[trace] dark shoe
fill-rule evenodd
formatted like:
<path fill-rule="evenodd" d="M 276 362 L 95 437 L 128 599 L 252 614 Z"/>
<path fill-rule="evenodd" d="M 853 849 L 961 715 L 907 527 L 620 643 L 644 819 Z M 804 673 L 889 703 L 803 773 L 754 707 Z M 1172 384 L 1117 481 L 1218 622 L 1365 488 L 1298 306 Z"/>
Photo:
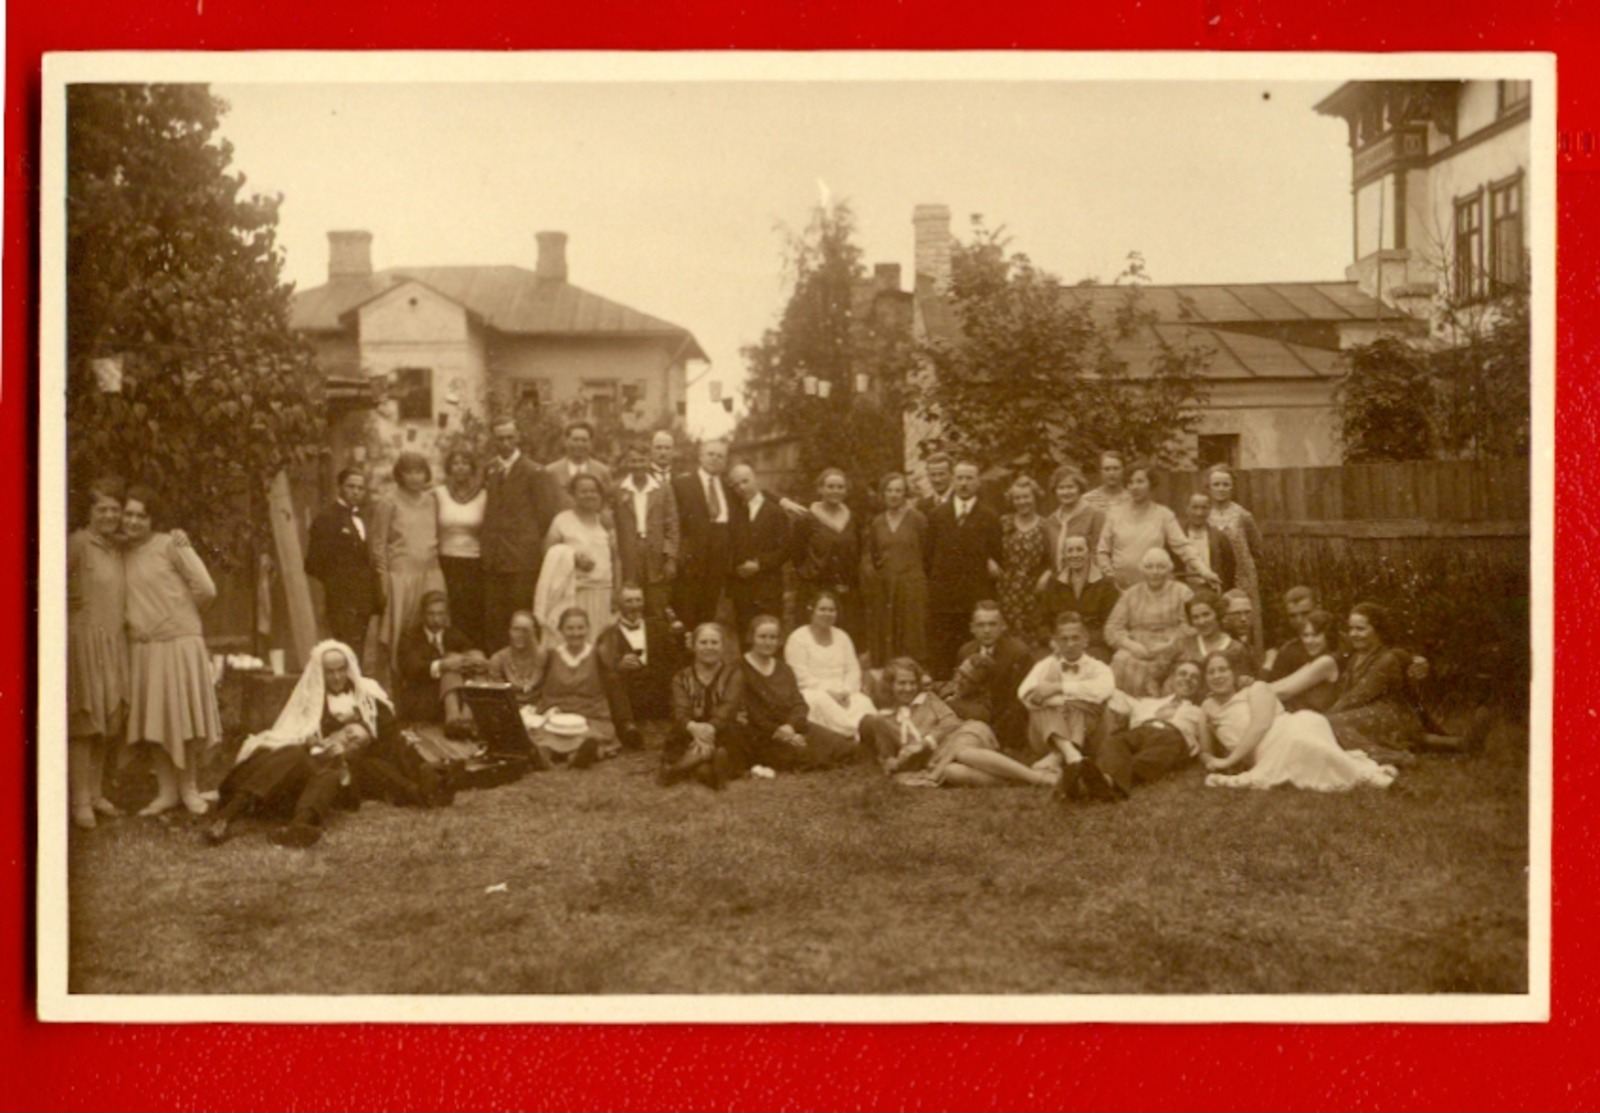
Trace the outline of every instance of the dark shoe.
<path fill-rule="evenodd" d="M 1060 777 L 1052 791 L 1052 797 L 1055 802 L 1062 804 L 1070 804 L 1081 798 L 1083 791 L 1079 773 L 1086 763 L 1081 761 L 1063 766 Z"/>
<path fill-rule="evenodd" d="M 644 750 L 644 740 L 642 734 L 637 727 L 630 726 L 622 730 L 619 734 L 619 739 L 623 748 L 631 751 Z"/>
<path fill-rule="evenodd" d="M 269 841 L 274 845 L 282 847 L 301 849 L 310 847 L 320 840 L 322 832 L 319 827 L 304 823 L 290 823 L 290 824 L 276 828 L 269 834 Z"/>
<path fill-rule="evenodd" d="M 473 721 L 469 718 L 463 717 L 454 720 L 446 724 L 443 732 L 446 739 L 455 740 L 470 740 L 476 737 Z"/>
<path fill-rule="evenodd" d="M 1463 736 L 1463 749 L 1466 753 L 1474 755 L 1482 752 L 1493 723 L 1493 715 L 1485 708 L 1476 708 L 1473 713 L 1471 720 Z"/>
<path fill-rule="evenodd" d="M 711 787 L 715 790 L 720 791 L 725 787 L 727 782 L 735 777 L 735 772 L 732 757 L 725 748 L 717 747 L 714 752 L 710 762 L 711 776 Z"/>
<path fill-rule="evenodd" d="M 1102 770 L 1093 762 L 1086 759 L 1078 764 L 1080 785 L 1090 800 L 1105 802 L 1114 802 L 1118 799 L 1116 788 Z"/>
<path fill-rule="evenodd" d="M 585 769 L 594 765 L 599 759 L 599 741 L 592 737 L 586 739 L 572 755 L 568 762 L 572 769 Z"/>

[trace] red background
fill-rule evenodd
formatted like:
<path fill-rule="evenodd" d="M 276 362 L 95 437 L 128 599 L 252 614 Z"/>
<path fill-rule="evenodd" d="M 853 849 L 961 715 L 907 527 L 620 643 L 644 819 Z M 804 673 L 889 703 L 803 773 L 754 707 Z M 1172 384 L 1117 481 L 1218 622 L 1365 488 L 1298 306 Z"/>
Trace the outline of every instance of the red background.
<path fill-rule="evenodd" d="M 1595 448 L 1600 289 L 1590 251 L 1600 245 L 1600 5 L 1575 0 L 1145 0 L 1141 3 L 939 4 L 884 0 L 768 3 L 716 0 L 569 6 L 443 4 L 430 0 L 245 3 L 223 0 L 12 0 L 6 47 L 3 389 L 0 393 L 0 443 L 18 446 L 18 463 L 35 461 L 39 73 L 43 51 L 111 49 L 881 49 L 1540 50 L 1558 53 L 1559 199 L 1558 391 L 1557 545 L 1556 614 L 1555 811 L 1552 1020 L 1546 1026 L 934 1027 L 773 1026 L 531 1027 L 42 1026 L 33 1017 L 31 744 L 0 745 L 0 782 L 17 786 L 0 832 L 0 932 L 12 961 L 0 963 L 0 1037 L 9 1053 L 0 1105 L 8 1108 L 683 1107 L 1102 1107 L 1593 1108 L 1600 1104 L 1599 969 L 1583 929 L 1600 920 L 1595 873 L 1597 765 L 1588 750 L 1587 663 L 1598 662 L 1591 584 L 1582 556 L 1597 541 L 1587 519 L 1600 488 L 1595 469 L 1577 465 Z M 0 731 L 31 743 L 35 470 L 19 466 L 0 470 L 0 496 L 12 542 L 0 550 Z"/>

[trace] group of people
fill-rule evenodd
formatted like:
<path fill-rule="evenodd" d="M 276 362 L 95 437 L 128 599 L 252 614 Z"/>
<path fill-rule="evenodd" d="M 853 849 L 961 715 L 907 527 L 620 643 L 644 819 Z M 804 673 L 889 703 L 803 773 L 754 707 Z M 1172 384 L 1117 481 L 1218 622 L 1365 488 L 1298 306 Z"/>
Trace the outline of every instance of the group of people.
<path fill-rule="evenodd" d="M 329 807 L 367 795 L 425 807 L 450 801 L 449 759 L 471 753 L 476 729 L 464 688 L 486 682 L 511 691 L 523 714 L 535 766 L 583 768 L 645 742 L 645 722 L 665 721 L 659 779 L 720 786 L 750 770 L 801 770 L 866 759 L 912 785 L 1051 785 L 1065 799 L 1114 799 L 1197 758 L 1215 785 L 1384 786 L 1416 748 L 1471 746 L 1427 721 L 1413 691 L 1427 664 L 1398 648 L 1385 610 L 1363 602 L 1340 625 L 1305 587 L 1285 597 L 1295 636 L 1277 649 L 1264 646 L 1259 593 L 1260 529 L 1234 498 L 1232 471 L 1216 466 L 1179 514 L 1152 500 L 1153 467 L 1103 453 L 1095 486 L 1074 466 L 1058 468 L 1047 491 L 1026 475 L 1008 485 L 1003 515 L 983 499 L 977 462 L 937 454 L 926 460 L 927 493 L 916 499 L 904 474 L 881 479 L 877 513 L 857 512 L 843 471 L 824 470 L 809 505 L 773 494 L 717 440 L 700 445 L 695 468 L 676 474 L 671 433 L 626 446 L 615 473 L 593 455 L 594 428 L 577 421 L 565 430 L 566 455 L 546 466 L 528 459 L 511 422 L 495 425 L 493 460 L 450 452 L 439 488 L 424 456 L 400 454 L 392 493 L 367 505 L 367 476 L 353 467 L 338 475 L 338 497 L 312 523 L 305 570 L 321 582 L 330 641 L 318 647 L 276 727 L 249 740 L 220 791 L 207 833 L 220 842 L 240 814 L 277 811 L 276 842 L 314 842 Z M 221 737 L 198 611 L 215 591 L 184 535 L 151 533 L 152 493 L 103 482 L 92 489 L 89 525 L 71 538 L 72 816 L 81 827 L 114 810 L 100 789 L 106 755 L 120 741 L 155 744 L 160 788 L 147 812 L 211 807 L 194 783 L 195 754 Z M 423 761 L 399 725 L 436 725 L 446 742 Z M 785 569 L 790 569 L 803 622 L 785 627 Z M 367 659 L 395 692 L 361 671 Z"/>

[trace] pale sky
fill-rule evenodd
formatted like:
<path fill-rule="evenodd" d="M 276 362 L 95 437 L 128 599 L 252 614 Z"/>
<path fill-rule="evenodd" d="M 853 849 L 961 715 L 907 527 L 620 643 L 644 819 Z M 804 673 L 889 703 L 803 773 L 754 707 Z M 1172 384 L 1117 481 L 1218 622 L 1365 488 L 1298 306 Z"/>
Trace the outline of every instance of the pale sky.
<path fill-rule="evenodd" d="M 823 82 L 770 83 L 213 85 L 232 106 L 221 125 L 251 191 L 284 193 L 279 239 L 287 253 L 286 277 L 303 289 L 325 282 L 328 229 L 371 230 L 375 267 L 462 264 L 535 264 L 537 230 L 565 230 L 572 283 L 692 330 L 713 360 L 709 372 L 690 394 L 689 429 L 702 434 L 725 431 L 734 421 L 706 397 L 712 379 L 732 394 L 744 376 L 739 347 L 756 340 L 782 308 L 780 226 L 803 228 L 823 189 L 854 206 L 866 263 L 899 262 L 909 285 L 912 268 L 912 210 L 918 203 L 945 203 L 963 237 L 972 212 L 1008 229 L 1017 248 L 1066 280 L 1115 278 L 1130 250 L 1142 251 L 1153 281 L 1198 283 L 1341 279 L 1351 256 L 1350 164 L 1344 124 L 1310 110 L 1335 82 Z"/>

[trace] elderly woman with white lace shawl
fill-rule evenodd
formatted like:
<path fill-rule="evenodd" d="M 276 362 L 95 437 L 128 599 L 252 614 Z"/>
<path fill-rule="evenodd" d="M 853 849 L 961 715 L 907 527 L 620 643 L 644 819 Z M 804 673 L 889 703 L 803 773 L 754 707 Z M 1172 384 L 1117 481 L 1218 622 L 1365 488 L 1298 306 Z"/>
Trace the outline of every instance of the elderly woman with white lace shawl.
<path fill-rule="evenodd" d="M 329 639 L 314 647 L 302 676 L 271 730 L 247 738 L 232 769 L 220 786 L 220 805 L 207 826 L 206 839 L 215 845 L 228 839 L 235 820 L 254 813 L 289 820 L 271 831 L 268 839 L 279 846 L 307 847 L 319 840 L 327 817 L 335 806 L 354 808 L 364 798 L 383 799 L 395 804 L 418 806 L 446 805 L 452 800 L 449 778 L 428 767 L 401 737 L 391 701 L 378 682 L 362 676 L 358 658 L 347 645 Z"/>

